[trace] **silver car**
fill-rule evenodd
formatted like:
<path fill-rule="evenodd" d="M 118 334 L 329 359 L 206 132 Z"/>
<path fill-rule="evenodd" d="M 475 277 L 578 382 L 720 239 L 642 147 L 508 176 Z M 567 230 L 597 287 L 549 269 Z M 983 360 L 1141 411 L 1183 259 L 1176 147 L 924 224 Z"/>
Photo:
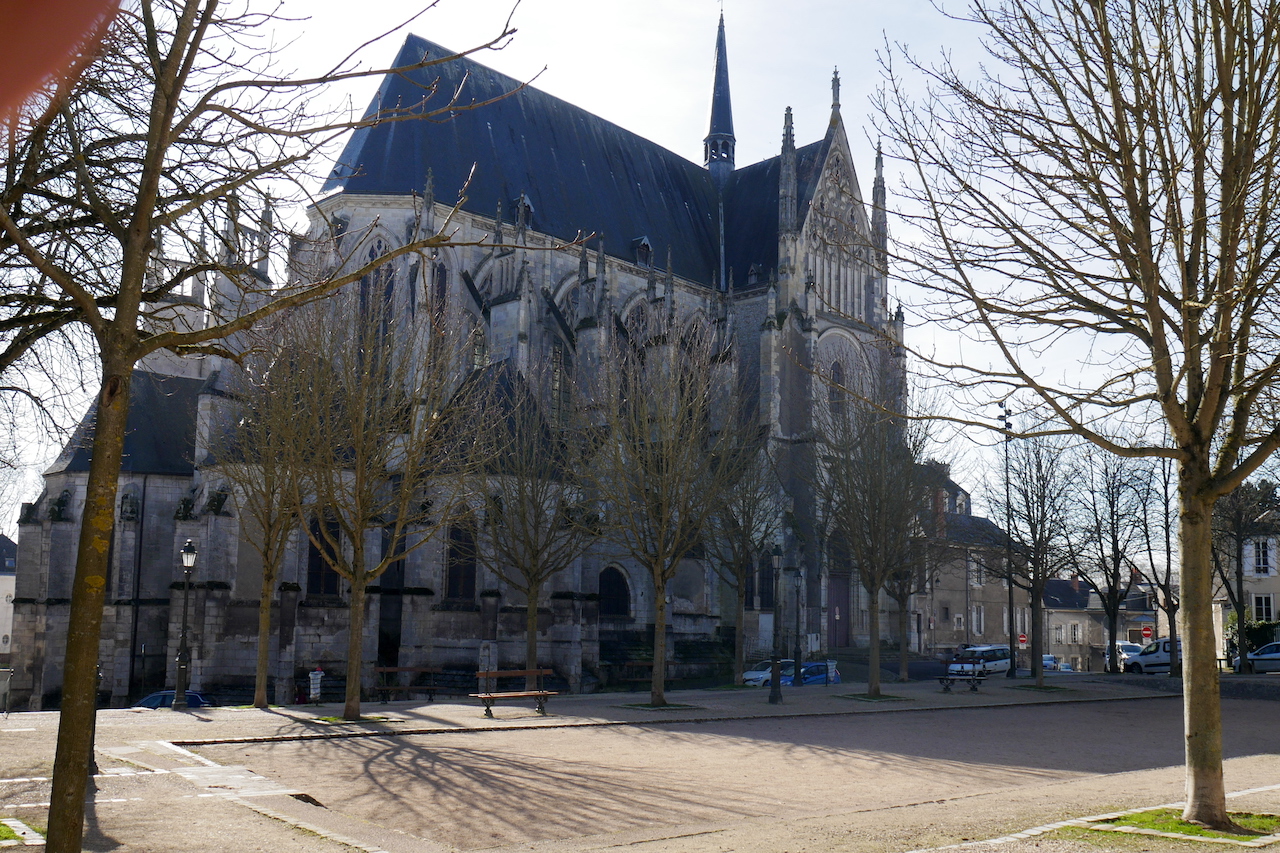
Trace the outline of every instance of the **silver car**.
<path fill-rule="evenodd" d="M 1254 673 L 1280 672 L 1280 642 L 1274 642 L 1263 646 L 1247 655 L 1253 667 Z M 1239 657 L 1237 656 L 1233 661 L 1234 668 L 1239 671 Z"/>

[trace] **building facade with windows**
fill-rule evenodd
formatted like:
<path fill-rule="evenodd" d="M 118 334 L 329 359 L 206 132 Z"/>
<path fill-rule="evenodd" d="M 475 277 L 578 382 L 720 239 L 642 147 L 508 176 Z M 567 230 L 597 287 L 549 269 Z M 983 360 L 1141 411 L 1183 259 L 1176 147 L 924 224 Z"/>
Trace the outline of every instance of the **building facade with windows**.
<path fill-rule="evenodd" d="M 698 165 L 585 111 L 462 56 L 413 74 L 386 76 L 373 101 L 413 109 L 427 91 L 482 106 L 426 121 L 395 121 L 355 131 L 310 213 L 315 235 L 332 240 L 333 258 L 374 258 L 424 232 L 446 230 L 453 243 L 428 255 L 405 255 L 384 266 L 377 281 L 408 335 L 429 317 L 446 317 L 469 335 L 478 372 L 503 364 L 518 373 L 544 366 L 585 375 L 609 338 L 627 335 L 636 317 L 662 311 L 676 327 L 700 324 L 713 330 L 724 357 L 725 379 L 749 388 L 752 416 L 768 434 L 782 475 L 783 563 L 802 583 L 777 603 L 768 561 L 753 580 L 747 624 L 733 626 L 723 587 L 709 567 L 691 555 L 668 589 L 676 665 L 735 630 L 770 637 L 775 618 L 795 618 L 816 650 L 856 643 L 860 603 L 852 566 L 832 566 L 816 545 L 814 497 L 805 476 L 817 405 L 832 378 L 852 389 L 869 387 L 874 376 L 903 373 L 902 314 L 889 309 L 885 180 L 878 155 L 870 199 L 864 195 L 848 144 L 836 77 L 825 135 L 797 145 L 790 108 L 779 118 L 783 141 L 776 157 L 737 167 L 724 18 L 716 36 L 710 127 Z M 208 462 L 207 425 L 225 398 L 229 363 L 164 356 L 143 363 L 135 380 L 103 632 L 103 688 L 117 705 L 171 682 L 181 600 L 178 550 L 188 538 L 200 549 L 192 596 L 193 688 L 226 693 L 252 683 L 261 572 L 229 486 Z M 399 562 L 371 589 L 364 641 L 368 662 L 469 668 L 522 662 L 526 607 L 537 606 L 544 659 L 576 691 L 607 679 L 610 660 L 643 644 L 654 617 L 653 587 L 645 571 L 600 549 L 554 579 L 543 602 L 526 603 L 467 555 L 467 530 L 457 526 Z M 87 467 L 92 414 L 45 477 L 45 494 L 24 508 L 20 522 L 15 628 L 15 693 L 37 707 L 57 702 L 69 591 Z M 317 666 L 341 678 L 346 644 L 346 587 L 299 529 L 274 597 L 272 648 L 276 701 L 290 701 L 298 679 Z M 963 624 L 944 619 L 948 636 L 998 635 L 1000 598 L 989 604 L 953 598 Z M 935 607 L 921 603 L 911 641 L 923 647 L 938 643 Z M 451 55 L 447 49 L 411 35 L 396 64 Z M 269 231 L 267 219 L 227 224 L 228 251 Z M 210 281 L 185 306 L 192 324 L 220 290 Z"/>
<path fill-rule="evenodd" d="M 1267 511 L 1254 524 L 1252 534 L 1245 537 L 1242 543 L 1243 569 L 1241 578 L 1247 618 L 1254 622 L 1276 622 L 1280 617 L 1280 567 L 1276 564 L 1280 556 L 1280 519 L 1274 511 Z M 1237 582 L 1233 549 L 1228 547 L 1215 549 L 1215 558 L 1219 566 L 1215 618 L 1219 646 L 1218 655 L 1225 658 L 1235 653 L 1228 648 L 1227 627 L 1233 619 L 1234 609 L 1231 596 L 1225 586 L 1230 583 L 1231 591 L 1235 593 Z"/>

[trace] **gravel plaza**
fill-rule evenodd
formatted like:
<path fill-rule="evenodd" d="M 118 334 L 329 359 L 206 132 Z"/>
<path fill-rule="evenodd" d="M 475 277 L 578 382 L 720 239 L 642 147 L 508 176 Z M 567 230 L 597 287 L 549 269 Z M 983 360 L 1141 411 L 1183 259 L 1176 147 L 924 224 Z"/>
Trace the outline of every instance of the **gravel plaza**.
<path fill-rule="evenodd" d="M 1060 821 L 1178 801 L 1182 794 L 1181 703 L 1175 694 L 1150 689 L 1138 678 L 1076 675 L 1054 679 L 1049 694 L 994 681 L 977 692 L 942 693 L 935 681 L 885 685 L 896 701 L 860 702 L 861 684 L 792 688 L 782 706 L 769 706 L 764 689 L 679 691 L 668 696 L 683 708 L 643 709 L 644 692 L 554 697 L 544 718 L 520 702 L 498 705 L 489 721 L 475 701 L 446 696 L 434 703 L 366 703 L 367 723 L 328 723 L 337 706 L 172 711 L 110 710 L 99 712 L 97 759 L 85 850 L 190 851 L 445 851 L 460 850 L 817 851 L 909 851 L 1002 839 L 973 849 L 1070 851 L 1106 849 L 1183 850 L 1188 842 L 1124 838 L 1082 839 L 1080 830 L 1010 838 Z M 1234 809 L 1280 812 L 1280 741 L 1273 700 L 1223 698 L 1226 781 Z M 55 712 L 12 714 L 0 723 L 0 815 L 42 828 L 57 721 Z"/>

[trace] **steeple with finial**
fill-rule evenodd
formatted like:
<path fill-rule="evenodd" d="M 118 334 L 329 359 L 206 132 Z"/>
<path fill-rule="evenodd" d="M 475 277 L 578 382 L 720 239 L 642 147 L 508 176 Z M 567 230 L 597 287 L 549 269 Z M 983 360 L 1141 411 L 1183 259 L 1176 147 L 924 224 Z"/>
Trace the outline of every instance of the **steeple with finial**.
<path fill-rule="evenodd" d="M 872 204 L 872 235 L 873 245 L 876 255 L 876 263 L 882 273 L 886 272 L 888 244 L 887 200 L 882 150 L 878 142 L 876 152 Z"/>
<path fill-rule="evenodd" d="M 734 156 L 735 140 L 733 125 L 727 59 L 724 17 L 721 12 L 719 23 L 715 53 L 715 64 L 709 133 L 704 141 L 705 163 L 717 188 L 722 191 L 734 169 Z"/>

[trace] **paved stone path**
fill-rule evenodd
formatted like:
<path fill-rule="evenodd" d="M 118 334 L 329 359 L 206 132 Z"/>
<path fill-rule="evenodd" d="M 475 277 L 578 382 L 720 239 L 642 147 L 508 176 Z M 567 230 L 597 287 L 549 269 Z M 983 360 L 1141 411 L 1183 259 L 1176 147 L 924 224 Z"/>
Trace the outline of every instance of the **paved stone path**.
<path fill-rule="evenodd" d="M 1157 805 L 1181 798 L 1180 703 L 1125 679 L 1078 676 L 1053 682 L 1068 689 L 1045 694 L 1000 684 L 977 693 L 941 694 L 935 682 L 886 686 L 902 699 L 871 704 L 850 698 L 861 685 L 793 688 L 782 707 L 768 706 L 764 690 L 683 691 L 669 697 L 693 708 L 658 712 L 634 706 L 648 697 L 641 693 L 554 698 L 547 718 L 515 703 L 497 707 L 494 721 L 469 702 L 367 704 L 364 711 L 381 721 L 334 725 L 318 718 L 339 711 L 335 707 L 99 712 L 97 759 L 86 849 L 149 851 L 313 851 L 590 850 L 687 851 L 905 851 L 999 838 L 1002 853 L 1045 844 L 1046 838 L 1010 837 L 1035 827 L 1116 809 Z M 0 816 L 43 827 L 57 714 L 36 712 L 0 719 Z M 1280 737 L 1273 701 L 1225 700 L 1227 780 L 1232 791 L 1280 785 Z M 1280 793 L 1271 788 L 1237 799 L 1248 808 L 1280 812 Z M 1173 850 L 1161 841 L 1120 840 L 1109 849 Z M 1099 845 L 1057 834 L 1051 842 L 1063 850 L 1099 850 Z"/>

